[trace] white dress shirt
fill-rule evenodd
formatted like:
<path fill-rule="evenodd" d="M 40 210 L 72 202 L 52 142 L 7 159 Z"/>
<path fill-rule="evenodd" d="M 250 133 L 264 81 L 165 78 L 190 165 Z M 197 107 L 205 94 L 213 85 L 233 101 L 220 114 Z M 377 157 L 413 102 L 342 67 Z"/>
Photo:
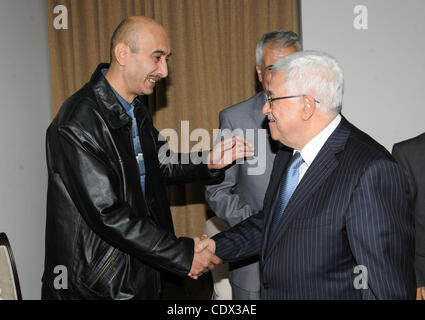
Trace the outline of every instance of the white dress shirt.
<path fill-rule="evenodd" d="M 299 183 L 303 177 L 308 169 L 323 146 L 330 136 L 338 126 L 342 118 L 340 114 L 338 114 L 327 127 L 326 127 L 317 135 L 309 142 L 307 143 L 301 151 L 295 149 L 294 152 L 300 152 L 304 162 L 299 169 Z"/>

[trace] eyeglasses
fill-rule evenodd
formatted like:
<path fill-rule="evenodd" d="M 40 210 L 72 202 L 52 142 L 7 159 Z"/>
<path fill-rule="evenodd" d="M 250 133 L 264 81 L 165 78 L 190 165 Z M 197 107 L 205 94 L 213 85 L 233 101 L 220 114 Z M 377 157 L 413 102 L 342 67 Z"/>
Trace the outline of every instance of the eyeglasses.
<path fill-rule="evenodd" d="M 271 108 L 273 101 L 278 100 L 286 99 L 297 98 L 308 96 L 310 95 L 303 94 L 299 94 L 301 95 L 296 95 L 280 97 L 272 98 L 268 95 L 266 95 L 266 99 L 269 103 Z M 312 97 L 317 104 L 320 104 L 320 102 L 316 99 L 313 97 Z"/>

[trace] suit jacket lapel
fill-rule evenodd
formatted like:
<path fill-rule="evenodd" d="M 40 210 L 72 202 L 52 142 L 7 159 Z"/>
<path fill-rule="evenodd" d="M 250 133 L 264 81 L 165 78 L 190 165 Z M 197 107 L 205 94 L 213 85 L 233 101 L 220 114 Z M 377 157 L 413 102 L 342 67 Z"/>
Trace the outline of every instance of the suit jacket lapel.
<path fill-rule="evenodd" d="M 262 253 L 267 248 L 267 244 L 269 237 L 271 219 L 275 201 L 278 191 L 281 180 L 292 155 L 292 149 L 284 147 L 277 153 L 274 163 L 273 169 L 270 178 L 269 185 L 266 192 L 266 196 L 271 194 L 272 198 L 269 202 L 267 200 L 268 206 L 262 209 L 265 210 L 264 221 L 264 231 L 262 247 Z"/>
<path fill-rule="evenodd" d="M 338 162 L 336 155 L 344 149 L 347 140 L 350 132 L 348 123 L 343 117 L 341 122 L 337 128 L 329 138 L 317 155 L 315 159 L 307 171 L 291 198 L 286 208 L 282 218 L 276 230 L 270 239 L 265 238 L 268 243 L 265 249 L 266 256 L 270 253 L 279 241 L 280 237 L 285 233 L 291 222 L 296 216 L 302 206 L 316 191 L 326 180 L 332 172 L 336 169 Z M 264 233 L 268 236 L 270 225 L 270 218 L 273 213 L 271 212 L 268 214 L 267 231 Z M 279 188 L 276 186 L 274 199 Z"/>

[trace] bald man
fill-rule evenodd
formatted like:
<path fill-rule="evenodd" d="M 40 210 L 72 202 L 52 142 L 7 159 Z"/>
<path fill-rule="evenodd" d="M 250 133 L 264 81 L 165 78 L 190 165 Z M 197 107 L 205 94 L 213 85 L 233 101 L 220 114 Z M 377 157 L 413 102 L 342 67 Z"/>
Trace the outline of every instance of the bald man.
<path fill-rule="evenodd" d="M 222 177 L 221 169 L 238 158 L 252 155 L 251 146 L 247 147 L 245 140 L 238 138 L 227 139 L 210 153 L 203 153 L 201 162 L 177 163 L 176 159 L 194 159 L 194 157 L 181 157 L 169 152 L 166 141 L 160 137 L 145 106 L 136 97 L 152 93 L 157 82 L 168 75 L 167 60 L 171 54 L 168 37 L 164 29 L 158 22 L 146 17 L 129 17 L 119 24 L 111 39 L 111 63 L 99 65 L 88 83 L 66 101 L 47 130 L 46 139 L 47 162 L 49 179 L 48 183 L 45 262 L 42 292 L 42 299 L 159 299 L 161 295 L 161 273 L 168 272 L 178 275 L 196 277 L 214 267 L 221 260 L 207 250 L 194 254 L 194 245 L 200 238 L 175 238 L 164 182 L 183 183 L 201 179 L 209 180 Z"/>

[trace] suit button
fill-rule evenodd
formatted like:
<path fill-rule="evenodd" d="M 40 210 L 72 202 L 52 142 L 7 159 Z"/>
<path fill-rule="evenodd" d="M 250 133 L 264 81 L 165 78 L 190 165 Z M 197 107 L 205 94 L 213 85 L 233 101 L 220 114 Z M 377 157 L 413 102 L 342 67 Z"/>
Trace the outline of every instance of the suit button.
<path fill-rule="evenodd" d="M 264 289 L 268 289 L 269 288 L 269 284 L 267 283 L 263 283 L 263 285 Z"/>

